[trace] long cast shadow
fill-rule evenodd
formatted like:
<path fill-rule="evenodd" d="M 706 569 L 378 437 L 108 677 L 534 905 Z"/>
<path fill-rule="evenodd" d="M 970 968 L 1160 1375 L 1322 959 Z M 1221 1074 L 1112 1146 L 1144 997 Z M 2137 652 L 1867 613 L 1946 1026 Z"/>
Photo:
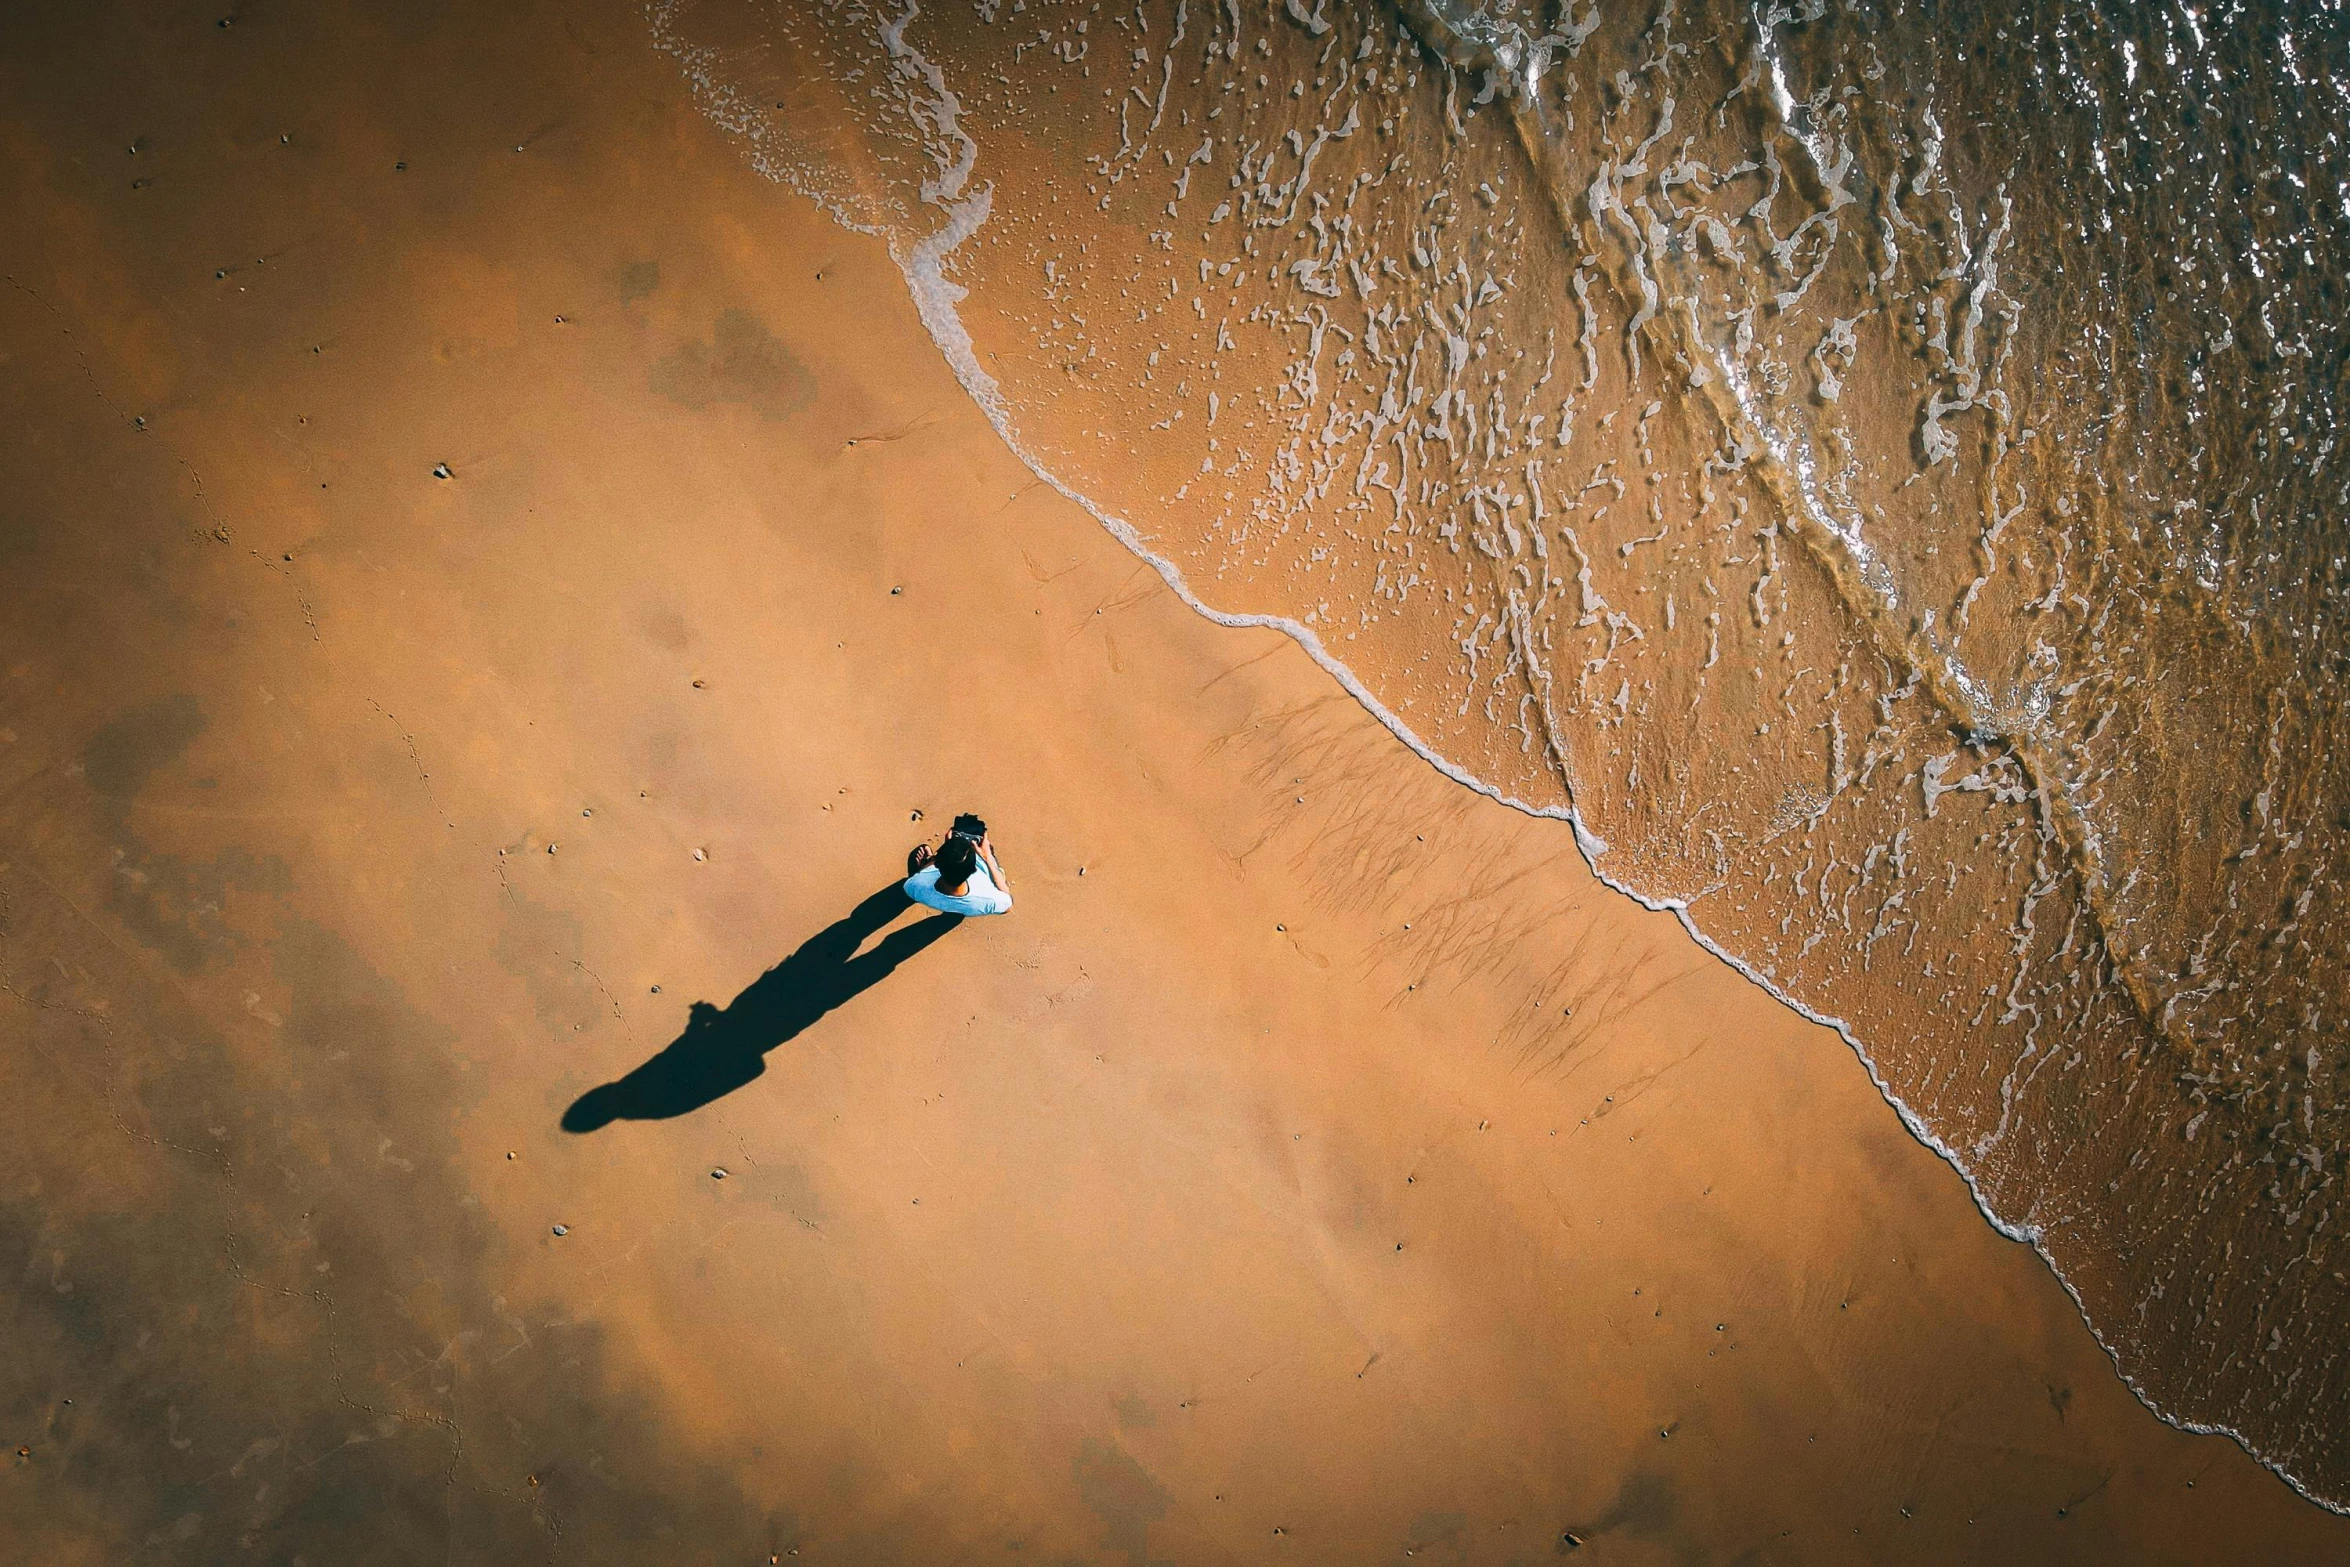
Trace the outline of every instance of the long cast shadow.
<path fill-rule="evenodd" d="M 722 1010 L 704 1001 L 693 1002 L 685 1031 L 663 1051 L 619 1079 L 586 1092 L 567 1109 L 560 1123 L 567 1132 L 593 1132 L 619 1119 L 665 1119 L 689 1113 L 749 1083 L 764 1072 L 766 1052 L 798 1035 L 822 1016 L 889 976 L 897 966 L 950 932 L 964 916 L 941 913 L 885 936 L 871 951 L 859 954 L 857 948 L 911 904 L 899 883 L 893 883 L 869 897 L 757 979 Z"/>

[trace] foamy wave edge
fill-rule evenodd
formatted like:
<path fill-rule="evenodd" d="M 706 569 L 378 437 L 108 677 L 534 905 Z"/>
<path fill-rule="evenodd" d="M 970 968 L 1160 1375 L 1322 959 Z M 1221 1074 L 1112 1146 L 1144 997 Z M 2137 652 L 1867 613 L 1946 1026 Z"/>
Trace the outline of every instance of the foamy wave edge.
<path fill-rule="evenodd" d="M 1220 627 L 1273 629 L 1286 635 L 1384 727 L 1425 763 L 1453 782 L 1525 815 L 1568 823 L 1587 869 L 1606 887 L 1652 911 L 1672 914 L 1696 944 L 1784 1006 L 1837 1034 L 1859 1060 L 1873 1085 L 1913 1138 L 1941 1158 L 1959 1175 L 1979 1213 L 1996 1232 L 2031 1249 L 2063 1289 L 2124 1387 L 2155 1417 L 2177 1430 L 2227 1438 L 2301 1497 L 2328 1512 L 2350 1518 L 2350 1500 L 2323 1496 L 2237 1429 L 2176 1414 L 2162 1407 L 2131 1373 L 2091 1316 L 2082 1295 L 2044 1244 L 2044 1231 L 2000 1216 L 1965 1160 L 1893 1089 L 1866 1046 L 1845 1022 L 1794 997 L 1701 930 L 1684 899 L 1652 897 L 1610 876 L 1598 861 L 1608 848 L 1572 807 L 1539 806 L 1508 794 L 1440 755 L 1384 704 L 1323 643 L 1311 627 L 1288 617 L 1224 612 L 1201 599 L 1174 563 L 1150 549 L 1141 532 L 1062 479 L 1022 443 L 997 383 L 983 368 L 956 306 L 967 292 L 946 276 L 946 263 L 955 248 L 984 224 L 991 210 L 991 188 L 932 202 L 948 220 L 939 230 L 911 246 L 886 225 L 853 216 L 807 184 L 796 165 L 766 155 L 754 121 L 733 102 L 733 93 L 708 72 L 713 53 L 687 44 L 667 27 L 676 0 L 650 0 L 646 8 L 656 47 L 678 59 L 703 111 L 715 123 L 752 143 L 754 170 L 812 203 L 847 231 L 880 238 L 907 285 L 917 314 L 954 375 L 1014 456 L 1041 482 L 1084 511 L 1156 574 L 1191 610 Z M 931 62 L 902 42 L 904 27 L 919 11 L 919 0 L 907 0 L 908 12 L 894 25 L 895 48 L 927 68 Z"/>

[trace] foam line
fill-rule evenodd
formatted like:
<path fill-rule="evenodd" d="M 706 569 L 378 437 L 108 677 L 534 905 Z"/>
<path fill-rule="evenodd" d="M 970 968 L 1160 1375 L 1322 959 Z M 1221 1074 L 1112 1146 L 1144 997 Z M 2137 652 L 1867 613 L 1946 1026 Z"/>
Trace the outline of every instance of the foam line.
<path fill-rule="evenodd" d="M 2225 1436 L 2305 1499 L 2330 1512 L 2350 1517 L 2350 1503 L 2320 1495 L 2234 1428 L 2178 1416 L 2162 1408 L 2125 1367 L 2118 1351 L 2099 1331 L 2080 1292 L 2047 1249 L 2041 1229 L 2002 1218 L 1965 1160 L 1895 1090 L 1847 1022 L 1803 1003 L 1712 939 L 1697 924 L 1686 899 L 1652 897 L 1610 876 L 1598 862 L 1608 845 L 1588 828 L 1573 807 L 1535 805 L 1504 792 L 1442 756 L 1364 686 L 1351 669 L 1331 654 L 1312 628 L 1286 616 L 1222 612 L 1197 596 L 1175 563 L 1151 550 L 1134 527 L 1067 483 L 1021 444 L 996 384 L 978 364 L 967 332 L 946 296 L 963 292 L 927 268 L 942 268 L 948 248 L 922 247 L 908 255 L 892 235 L 890 247 L 908 281 L 916 306 L 944 357 L 1008 448 L 1036 478 L 1078 506 L 1143 562 L 1193 611 L 1222 627 L 1274 629 L 1286 635 L 1405 746 L 1446 778 L 1515 811 L 1570 824 L 1580 856 L 1600 883 L 1652 911 L 1672 913 L 1694 942 L 1783 1005 L 1836 1033 L 1857 1057 L 1875 1088 L 1914 1138 L 1948 1163 L 1961 1176 L 1980 1215 L 1997 1233 L 2030 1247 L 2065 1291 L 2082 1321 L 2126 1388 L 2152 1414 L 2174 1428 L 2195 1434 Z M 934 314 L 946 317 L 948 331 L 933 325 Z"/>

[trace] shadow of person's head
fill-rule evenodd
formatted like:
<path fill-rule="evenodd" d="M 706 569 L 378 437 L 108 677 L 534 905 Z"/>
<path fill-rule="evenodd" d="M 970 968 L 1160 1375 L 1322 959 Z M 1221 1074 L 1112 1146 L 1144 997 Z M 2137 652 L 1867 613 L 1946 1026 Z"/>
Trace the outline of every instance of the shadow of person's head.
<path fill-rule="evenodd" d="M 568 1107 L 560 1121 L 564 1131 L 577 1134 L 597 1131 L 622 1116 L 628 1098 L 622 1081 L 616 1081 L 604 1084 L 583 1094 Z"/>

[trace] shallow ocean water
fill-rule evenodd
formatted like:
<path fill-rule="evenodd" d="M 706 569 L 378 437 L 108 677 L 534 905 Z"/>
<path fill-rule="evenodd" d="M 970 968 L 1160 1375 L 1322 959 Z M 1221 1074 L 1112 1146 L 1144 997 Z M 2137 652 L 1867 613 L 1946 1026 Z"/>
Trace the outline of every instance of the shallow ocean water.
<path fill-rule="evenodd" d="M 889 243 L 941 348 L 1017 449 L 1217 615 L 1282 622 L 1428 756 L 1468 783 L 1571 821 L 1596 869 L 1852 1040 L 1905 1120 L 1965 1172 L 1988 1217 L 2042 1248 L 2140 1395 L 2174 1421 L 2225 1429 L 2320 1500 L 2350 1501 L 2350 1256 L 2343 1249 L 2350 782 L 2341 753 L 2350 498 L 2341 433 L 2350 224 L 2350 21 L 2336 4 L 1955 7 L 1412 0 L 1410 5 L 660 0 L 651 29 L 760 169 Z"/>

